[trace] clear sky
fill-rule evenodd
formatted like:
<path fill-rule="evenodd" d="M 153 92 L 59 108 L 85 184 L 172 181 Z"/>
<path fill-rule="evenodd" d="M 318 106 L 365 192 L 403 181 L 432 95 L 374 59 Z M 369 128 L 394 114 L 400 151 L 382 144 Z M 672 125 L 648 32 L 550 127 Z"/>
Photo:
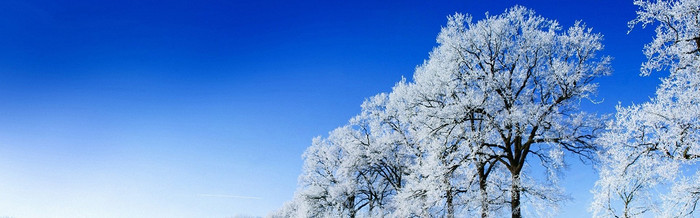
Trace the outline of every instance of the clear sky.
<path fill-rule="evenodd" d="M 27 217 L 225 217 L 244 214 L 263 216 L 293 196 L 302 164 L 301 155 L 313 137 L 326 134 L 359 112 L 363 99 L 388 90 L 403 76 L 411 79 L 414 68 L 426 59 L 447 16 L 456 12 L 468 13 L 480 20 L 487 11 L 497 15 L 516 3 L 531 8 L 544 17 L 558 20 L 565 28 L 580 19 L 605 36 L 605 53 L 614 57 L 614 75 L 600 79 L 599 104 L 583 103 L 586 110 L 610 114 L 619 101 L 624 105 L 646 101 L 659 83 L 657 76 L 638 77 L 643 45 L 651 40 L 653 30 L 637 28 L 629 34 L 626 23 L 636 15 L 632 0 L 563 1 L 559 0 L 523 1 L 317 1 L 163 1 L 137 0 L 109 1 L 78 1 L 0 0 L 0 216 Z M 572 161 L 562 180 L 574 200 L 564 205 L 562 217 L 588 217 L 586 209 L 591 198 L 589 191 L 597 177 L 591 167 Z"/>

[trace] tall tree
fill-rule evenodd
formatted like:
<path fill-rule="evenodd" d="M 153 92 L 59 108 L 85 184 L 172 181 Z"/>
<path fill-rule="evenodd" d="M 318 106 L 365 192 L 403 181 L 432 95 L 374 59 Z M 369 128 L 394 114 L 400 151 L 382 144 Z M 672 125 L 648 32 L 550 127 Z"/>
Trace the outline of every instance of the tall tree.
<path fill-rule="evenodd" d="M 643 50 L 648 59 L 641 67 L 641 74 L 645 76 L 655 71 L 664 71 L 668 70 L 669 74 L 657 89 L 654 97 L 647 103 L 626 107 L 618 106 L 615 120 L 607 124 L 608 132 L 601 137 L 599 141 L 605 148 L 600 157 L 603 162 L 594 192 L 595 198 L 591 208 L 596 216 L 634 217 L 648 212 L 658 216 L 675 217 L 692 216 L 695 212 L 700 196 L 700 173 L 697 169 L 700 154 L 700 0 L 650 1 L 638 0 L 633 3 L 639 7 L 636 19 L 629 22 L 630 28 L 640 24 L 644 27 L 651 25 L 656 25 L 656 36 Z M 657 197 L 654 193 L 667 193 Z M 696 175 L 689 175 L 691 171 Z"/>
<path fill-rule="evenodd" d="M 509 200 L 512 217 L 521 217 L 522 193 L 547 201 L 557 201 L 561 199 L 522 173 L 533 155 L 545 167 L 555 172 L 562 164 L 564 151 L 590 159 L 596 150 L 591 140 L 602 126 L 599 118 L 579 112 L 578 103 L 595 93 L 597 85 L 592 82 L 595 78 L 609 74 L 609 58 L 595 56 L 602 48 L 601 35 L 593 33 L 579 22 L 563 33 L 556 21 L 546 19 L 523 7 L 516 6 L 499 15 L 487 17 L 473 24 L 470 17 L 459 14 L 450 17 L 447 27 L 443 28 L 438 38 L 439 46 L 435 48 L 426 62 L 417 69 L 411 88 L 416 89 L 408 95 L 413 98 L 418 111 L 424 111 L 423 115 L 416 116 L 429 126 L 419 138 L 434 137 L 436 133 L 447 132 L 458 137 L 448 137 L 435 153 L 448 157 L 450 164 L 446 168 L 453 169 L 471 164 L 478 170 L 477 175 L 487 181 L 492 165 L 497 164 L 509 174 Z"/>

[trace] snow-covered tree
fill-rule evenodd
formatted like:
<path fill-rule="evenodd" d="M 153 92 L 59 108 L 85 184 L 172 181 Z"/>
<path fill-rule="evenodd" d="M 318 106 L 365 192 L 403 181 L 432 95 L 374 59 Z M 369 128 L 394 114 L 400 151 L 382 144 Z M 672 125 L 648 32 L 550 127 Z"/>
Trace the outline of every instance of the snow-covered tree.
<path fill-rule="evenodd" d="M 396 85 L 390 96 L 389 108 L 398 108 L 397 111 L 402 111 L 398 119 L 410 124 L 415 143 L 411 153 L 414 158 L 413 164 L 409 166 L 411 170 L 406 180 L 406 185 L 399 195 L 399 204 L 396 215 L 401 217 L 416 216 L 432 216 L 453 217 L 464 209 L 472 208 L 469 202 L 474 202 L 475 192 L 469 188 L 474 184 L 474 169 L 469 163 L 472 147 L 468 142 L 477 140 L 478 136 L 468 137 L 463 124 L 457 124 L 447 118 L 442 118 L 426 111 L 422 104 L 435 100 L 434 105 L 445 104 L 435 96 L 422 95 L 416 84 L 409 84 L 404 81 Z M 417 100 L 415 96 L 423 96 Z"/>
<path fill-rule="evenodd" d="M 273 217 L 317 217 L 340 216 L 352 217 L 385 216 L 394 211 L 396 206 L 394 198 L 404 184 L 404 176 L 408 174 L 408 166 L 415 155 L 411 151 L 412 139 L 406 125 L 398 120 L 398 111 L 385 108 L 388 94 L 380 94 L 365 101 L 362 106 L 362 112 L 350 120 L 349 124 L 332 131 L 327 138 L 317 137 L 303 155 L 304 161 L 304 170 L 299 179 L 300 187 L 293 200 L 285 204 L 285 206 L 271 215 Z"/>
<path fill-rule="evenodd" d="M 362 105 L 362 113 L 350 120 L 350 124 L 361 134 L 356 134 L 357 141 L 361 143 L 361 156 L 367 160 L 364 162 L 366 170 L 362 174 L 364 186 L 358 188 L 364 192 L 372 193 L 367 201 L 369 215 L 384 215 L 395 210 L 395 197 L 405 184 L 405 176 L 409 174 L 409 167 L 415 156 L 413 139 L 407 124 L 398 119 L 398 110 L 387 107 L 388 95 L 383 93 L 366 100 Z"/>
<path fill-rule="evenodd" d="M 419 166 L 404 189 L 423 194 L 406 193 L 410 196 L 418 196 L 428 199 L 439 198 L 446 217 L 460 212 L 454 207 L 470 205 L 476 201 L 483 217 L 493 212 L 488 206 L 509 203 L 513 217 L 521 217 L 521 194 L 527 194 L 530 200 L 538 199 L 554 204 L 563 198 L 554 184 L 543 185 L 522 173 L 532 155 L 553 174 L 551 182 L 556 182 L 556 173 L 563 164 L 564 150 L 590 159 L 596 147 L 590 142 L 601 125 L 600 119 L 580 112 L 578 106 L 579 101 L 590 96 L 597 90 L 593 79 L 609 73 L 609 58 L 595 56 L 602 49 L 601 38 L 579 22 L 564 32 L 555 21 L 543 18 L 523 7 L 513 7 L 504 13 L 473 23 L 468 15 L 457 14 L 450 17 L 447 26 L 443 28 L 438 38 L 439 46 L 432 51 L 429 59 L 415 71 L 414 82 L 397 85 L 392 94 L 398 96 L 396 103 L 404 105 L 411 116 L 407 118 L 418 130 L 415 137 L 423 153 Z M 478 184 L 481 195 L 473 195 L 472 186 Z M 505 195 L 493 189 L 504 191 L 503 184 L 509 184 Z"/>
<path fill-rule="evenodd" d="M 700 196 L 700 174 L 697 167 L 700 154 L 700 0 L 650 1 L 637 0 L 633 3 L 638 6 L 637 18 L 629 23 L 630 28 L 640 24 L 644 27 L 648 25 L 656 25 L 656 35 L 651 43 L 645 46 L 644 53 L 649 60 L 641 65 L 641 74 L 646 76 L 655 71 L 668 71 L 669 75 L 663 79 L 656 91 L 656 95 L 648 102 L 627 107 L 618 106 L 615 120 L 608 123 L 607 127 L 608 131 L 598 141 L 606 148 L 600 153 L 603 164 L 600 171 L 600 177 L 593 192 L 596 196 L 591 209 L 597 217 L 631 217 L 649 213 L 666 217 L 678 217 L 693 216 Z"/>
<path fill-rule="evenodd" d="M 305 152 L 304 156 L 305 160 L 304 171 L 300 179 L 304 187 L 301 194 L 306 204 L 307 214 L 313 217 L 323 217 L 335 214 L 353 217 L 356 212 L 355 201 L 356 196 L 355 187 L 357 180 L 354 174 L 358 170 L 353 166 L 348 167 L 348 165 L 354 165 L 350 151 L 345 150 L 346 146 L 340 146 L 343 140 L 347 138 L 349 129 L 345 128 L 340 128 L 333 131 L 328 139 L 315 138 L 311 147 Z"/>

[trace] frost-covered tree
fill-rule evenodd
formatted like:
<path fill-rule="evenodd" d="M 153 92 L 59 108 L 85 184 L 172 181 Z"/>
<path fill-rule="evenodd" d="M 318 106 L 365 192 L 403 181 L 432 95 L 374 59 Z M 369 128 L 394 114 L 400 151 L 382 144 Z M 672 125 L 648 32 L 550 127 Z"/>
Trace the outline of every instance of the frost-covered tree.
<path fill-rule="evenodd" d="M 542 185 L 523 174 L 524 170 L 532 156 L 553 173 L 563 165 L 563 152 L 567 151 L 585 158 L 590 158 L 596 147 L 590 142 L 600 125 L 598 118 L 580 112 L 578 105 L 581 100 L 594 94 L 597 86 L 592 80 L 609 73 L 609 58 L 595 56 L 603 48 L 600 35 L 591 33 L 590 29 L 578 22 L 566 31 L 560 31 L 560 27 L 556 21 L 546 19 L 523 7 L 513 7 L 502 14 L 494 16 L 487 15 L 486 19 L 474 23 L 469 16 L 458 14 L 450 17 L 448 24 L 438 36 L 439 46 L 435 48 L 426 62 L 417 69 L 413 83 L 407 85 L 412 91 L 407 94 L 419 115 L 415 117 L 427 126 L 417 138 L 439 138 L 441 145 L 424 144 L 429 152 L 435 153 L 440 161 L 424 162 L 435 165 L 428 168 L 452 170 L 462 168 L 468 172 L 470 165 L 475 175 L 495 184 L 509 184 L 508 194 L 512 217 L 521 217 L 521 195 L 526 194 L 529 198 L 553 202 L 561 200 L 558 189 L 549 189 L 552 184 Z M 489 174 L 493 169 L 505 171 L 508 176 L 489 181 Z M 452 183 L 468 182 L 459 177 L 449 176 Z M 491 194 L 482 185 L 482 195 Z M 482 196 L 482 201 L 488 201 L 490 197 Z M 446 159 L 448 164 L 439 164 Z"/>
<path fill-rule="evenodd" d="M 304 187 L 301 193 L 301 197 L 304 201 L 307 215 L 311 217 L 324 217 L 332 215 L 344 215 L 350 217 L 354 217 L 357 211 L 357 207 L 355 205 L 357 194 L 355 187 L 359 180 L 355 175 L 360 169 L 351 165 L 356 165 L 353 155 L 351 150 L 346 150 L 349 146 L 341 146 L 349 139 L 350 131 L 346 126 L 332 131 L 328 139 L 314 138 L 312 145 L 304 154 L 305 162 L 303 172 L 300 179 Z"/>
<path fill-rule="evenodd" d="M 395 197 L 405 184 L 405 176 L 411 173 L 409 166 L 415 158 L 413 135 L 408 125 L 399 119 L 399 111 L 394 108 L 387 107 L 388 94 L 380 94 L 365 101 L 362 105 L 362 113 L 349 121 L 359 133 L 356 138 L 361 144 L 362 149 L 360 153 L 365 160 L 365 170 L 362 175 L 365 187 L 358 187 L 365 192 L 372 193 L 367 201 L 369 215 L 384 215 L 396 209 Z"/>
<path fill-rule="evenodd" d="M 415 155 L 411 154 L 412 138 L 406 125 L 398 120 L 398 111 L 386 108 L 388 94 L 380 94 L 365 101 L 362 106 L 362 113 L 350 120 L 349 124 L 330 132 L 328 138 L 317 137 L 303 155 L 304 161 L 304 170 L 299 179 L 300 187 L 293 200 L 285 204 L 285 206 L 271 215 L 273 217 L 333 217 L 338 216 L 353 217 L 357 216 L 364 217 L 370 216 L 374 217 L 385 216 L 394 211 L 396 207 L 394 198 L 405 182 L 403 178 L 407 175 L 409 170 L 407 166 Z"/>
<path fill-rule="evenodd" d="M 471 147 L 470 141 L 478 140 L 478 136 L 471 137 L 467 136 L 463 125 L 456 123 L 449 119 L 426 111 L 425 103 L 432 102 L 436 106 L 447 103 L 428 95 L 423 95 L 417 85 L 403 81 L 396 86 L 390 96 L 389 108 L 398 108 L 397 111 L 402 111 L 399 118 L 410 124 L 415 143 L 412 152 L 414 159 L 413 164 L 409 166 L 411 173 L 407 175 L 406 185 L 399 195 L 399 206 L 395 215 L 400 217 L 421 216 L 421 217 L 430 216 L 453 217 L 460 212 L 473 207 L 469 202 L 474 202 L 475 192 L 470 189 L 474 183 L 474 170 L 468 159 L 471 158 Z M 414 97 L 421 95 L 420 100 Z"/>
<path fill-rule="evenodd" d="M 591 209 L 597 217 L 631 217 L 649 213 L 666 217 L 681 217 L 697 215 L 696 209 L 700 194 L 700 174 L 697 167 L 700 154 L 700 0 L 652 1 L 637 0 L 633 3 L 639 7 L 636 19 L 629 22 L 630 28 L 641 24 L 643 28 L 649 25 L 656 25 L 656 35 L 651 43 L 645 46 L 644 53 L 649 60 L 641 65 L 641 74 L 645 76 L 655 71 L 668 71 L 669 75 L 663 79 L 654 96 L 648 103 L 626 107 L 618 106 L 615 120 L 607 124 L 608 132 L 601 137 L 599 141 L 605 148 L 600 155 L 603 162 L 594 192 L 595 196 Z"/>

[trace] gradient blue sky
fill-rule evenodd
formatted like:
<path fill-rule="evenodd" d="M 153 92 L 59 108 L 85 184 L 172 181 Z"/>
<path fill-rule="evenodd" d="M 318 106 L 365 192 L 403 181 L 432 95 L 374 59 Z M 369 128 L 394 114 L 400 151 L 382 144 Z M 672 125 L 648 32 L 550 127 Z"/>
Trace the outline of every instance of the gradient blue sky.
<path fill-rule="evenodd" d="M 605 37 L 605 53 L 614 57 L 614 75 L 600 80 L 599 105 L 584 102 L 585 110 L 609 113 L 619 101 L 624 105 L 648 100 L 659 81 L 658 76 L 638 77 L 643 44 L 651 40 L 652 30 L 638 28 L 628 35 L 626 22 L 634 18 L 636 9 L 630 1 L 565 1 L 551 0 L 529 1 L 338 1 L 134 1 L 75 1 L 4 0 L 0 2 L 0 216 L 29 217 L 226 217 L 240 214 L 265 215 L 292 197 L 302 165 L 301 155 L 314 136 L 324 135 L 359 112 L 363 99 L 387 91 L 403 76 L 411 79 L 414 68 L 427 57 L 447 16 L 456 12 L 469 13 L 479 20 L 487 10 L 495 15 L 516 4 L 531 8 L 544 17 L 556 19 L 566 28 L 581 19 Z M 572 161 L 562 180 L 574 200 L 564 206 L 562 217 L 586 217 L 591 188 L 597 176 L 591 167 Z"/>

